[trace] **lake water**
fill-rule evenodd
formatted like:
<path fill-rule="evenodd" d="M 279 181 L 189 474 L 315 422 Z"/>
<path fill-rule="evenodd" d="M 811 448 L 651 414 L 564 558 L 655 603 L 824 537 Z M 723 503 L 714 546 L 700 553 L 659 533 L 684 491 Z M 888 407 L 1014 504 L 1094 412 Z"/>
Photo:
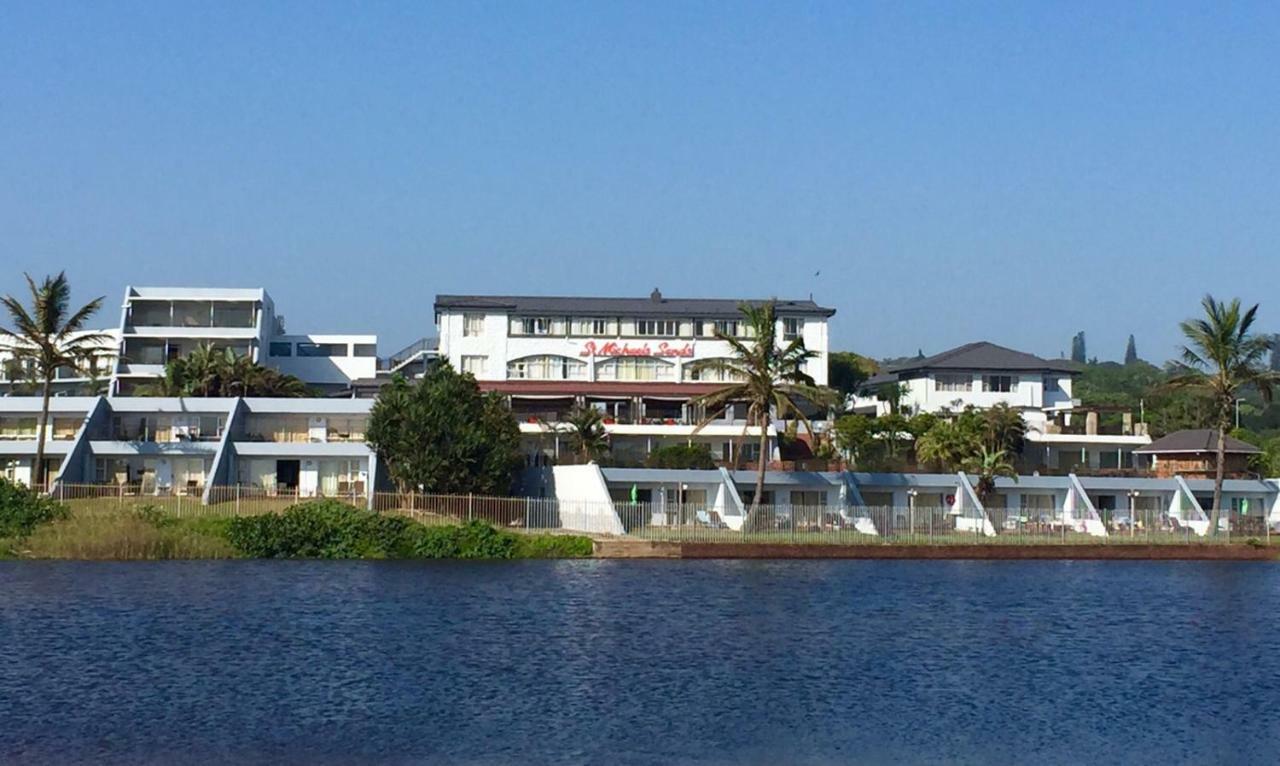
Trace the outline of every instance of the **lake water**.
<path fill-rule="evenodd" d="M 1075 763 L 1280 763 L 1280 565 L 1250 563 L 577 561 L 504 563 L 197 562 L 145 563 L 0 562 L 0 763 L 582 764 Z"/>

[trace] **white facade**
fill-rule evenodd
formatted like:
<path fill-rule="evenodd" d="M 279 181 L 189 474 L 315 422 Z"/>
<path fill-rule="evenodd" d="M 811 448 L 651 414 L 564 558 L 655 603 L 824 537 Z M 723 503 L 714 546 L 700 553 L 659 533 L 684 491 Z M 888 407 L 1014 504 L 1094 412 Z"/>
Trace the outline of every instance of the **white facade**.
<path fill-rule="evenodd" d="M 699 305 L 707 301 L 666 301 L 649 306 L 621 298 L 611 314 L 606 299 L 583 300 L 583 308 L 576 308 L 574 299 L 536 299 L 543 305 L 549 300 L 562 302 L 554 308 L 531 310 L 519 308 L 521 299 L 514 299 L 509 305 L 485 307 L 482 298 L 461 306 L 443 296 L 437 301 L 439 354 L 460 371 L 472 372 L 479 381 L 537 380 L 616 381 L 685 383 L 723 380 L 698 366 L 732 357 L 731 345 L 715 337 L 715 327 L 743 330 L 746 325 L 717 305 L 714 314 L 698 315 Z M 816 307 L 792 314 L 780 303 L 777 335 L 783 343 L 798 335 L 815 355 L 806 370 L 820 386 L 827 384 L 828 312 Z"/>
<path fill-rule="evenodd" d="M 283 316 L 276 314 L 274 303 L 264 289 L 241 289 L 131 286 L 126 288 L 119 330 L 119 361 L 111 380 L 112 395 L 129 394 L 137 384 L 163 376 L 166 362 L 186 355 L 203 343 L 227 349 L 256 362 L 295 376 L 309 385 L 324 389 L 344 388 L 355 380 L 374 378 L 377 372 L 376 335 L 292 335 L 285 333 Z"/>
<path fill-rule="evenodd" d="M 1043 430 L 1051 413 L 1066 412 L 1075 407 L 1072 395 L 1073 374 L 1059 372 L 1021 372 L 994 369 L 966 371 L 928 372 L 898 381 L 902 391 L 901 408 L 912 413 L 960 412 L 969 407 L 986 409 L 1003 403 L 1020 411 L 1029 428 Z M 881 400 L 875 392 L 869 391 L 855 397 L 854 406 L 857 411 L 872 412 L 878 415 L 889 414 L 890 402 Z"/>

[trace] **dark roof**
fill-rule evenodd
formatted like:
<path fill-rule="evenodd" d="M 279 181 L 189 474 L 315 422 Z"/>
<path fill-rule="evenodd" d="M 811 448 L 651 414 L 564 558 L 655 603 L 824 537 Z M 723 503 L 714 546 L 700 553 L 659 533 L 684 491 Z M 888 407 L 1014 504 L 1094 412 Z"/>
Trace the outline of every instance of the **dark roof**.
<path fill-rule="evenodd" d="M 665 298 L 657 290 L 648 298 L 589 297 L 436 295 L 435 310 L 458 309 L 500 310 L 516 314 L 564 316 L 569 315 L 592 316 L 620 316 L 734 318 L 740 317 L 739 304 L 763 305 L 767 300 L 705 299 Z M 829 317 L 835 313 L 835 309 L 820 306 L 811 300 L 786 300 L 776 299 L 778 315 L 807 315 Z"/>
<path fill-rule="evenodd" d="M 915 359 L 895 366 L 887 371 L 900 375 L 904 373 L 956 370 L 1041 371 L 1077 374 L 1080 370 L 1076 364 L 1064 359 L 1050 360 L 983 341 L 964 345 L 923 359 Z"/>
<path fill-rule="evenodd" d="M 1168 453 L 1216 453 L 1218 441 L 1217 431 L 1213 429 L 1193 429 L 1173 432 L 1134 452 L 1141 454 Z M 1227 435 L 1226 440 L 1226 453 L 1255 454 L 1262 451 L 1258 447 Z"/>

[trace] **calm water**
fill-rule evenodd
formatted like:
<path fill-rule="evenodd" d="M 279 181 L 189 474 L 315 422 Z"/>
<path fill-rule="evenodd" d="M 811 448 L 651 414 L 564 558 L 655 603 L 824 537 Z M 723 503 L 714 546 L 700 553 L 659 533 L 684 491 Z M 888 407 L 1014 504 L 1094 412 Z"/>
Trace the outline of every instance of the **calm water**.
<path fill-rule="evenodd" d="M 1062 763 L 1280 763 L 1280 564 L 990 562 L 604 562 L 496 564 L 259 563 L 0 563 L 0 763 L 587 763 L 591 764 Z"/>

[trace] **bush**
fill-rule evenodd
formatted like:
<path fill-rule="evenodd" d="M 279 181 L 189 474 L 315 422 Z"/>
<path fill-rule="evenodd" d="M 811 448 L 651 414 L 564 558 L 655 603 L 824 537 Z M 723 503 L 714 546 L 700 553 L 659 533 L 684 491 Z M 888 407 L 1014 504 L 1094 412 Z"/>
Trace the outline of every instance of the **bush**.
<path fill-rule="evenodd" d="M 683 444 L 662 447 L 652 450 L 646 461 L 646 466 L 652 468 L 681 469 L 715 469 L 716 465 L 710 450 L 704 446 Z"/>
<path fill-rule="evenodd" d="M 533 535 L 529 536 L 518 536 L 514 553 L 515 558 L 531 559 L 587 558 L 593 555 L 593 544 L 590 538 L 576 535 Z"/>
<path fill-rule="evenodd" d="M 363 558 L 401 558 L 411 556 L 415 545 L 414 522 L 402 517 L 378 514 L 337 501 L 325 499 L 305 502 L 291 506 L 280 514 L 268 514 L 234 519 L 227 527 L 227 539 L 238 551 L 246 556 L 262 558 L 315 558 L 338 559 Z"/>
<path fill-rule="evenodd" d="M 177 519 L 160 506 L 152 504 L 144 504 L 136 508 L 133 512 L 134 517 L 138 520 L 148 524 L 158 529 L 164 527 L 171 526 L 176 523 Z"/>
<path fill-rule="evenodd" d="M 69 508 L 26 487 L 0 478 L 0 537 L 20 537 L 28 535 L 41 524 L 69 517 Z"/>
<path fill-rule="evenodd" d="M 516 539 L 514 535 L 500 531 L 489 525 L 479 521 L 471 521 L 461 526 L 424 527 L 420 533 L 414 552 L 417 557 L 429 559 L 510 559 L 515 555 Z"/>

